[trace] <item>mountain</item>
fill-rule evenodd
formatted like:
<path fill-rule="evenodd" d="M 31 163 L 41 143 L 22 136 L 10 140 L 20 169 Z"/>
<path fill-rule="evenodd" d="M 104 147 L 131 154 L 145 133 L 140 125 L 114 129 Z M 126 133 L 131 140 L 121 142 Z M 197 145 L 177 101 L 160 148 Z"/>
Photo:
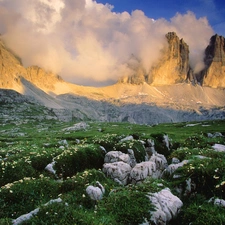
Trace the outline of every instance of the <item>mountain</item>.
<path fill-rule="evenodd" d="M 148 84 L 156 86 L 161 85 L 169 85 L 183 82 L 188 79 L 188 74 L 190 69 L 189 60 L 189 46 L 185 43 L 183 39 L 179 39 L 175 32 L 169 32 L 166 37 L 168 43 L 161 52 L 161 56 L 159 60 L 153 65 L 148 73 L 145 73 L 140 61 L 139 67 L 131 68 L 136 70 L 134 74 L 129 77 L 123 77 L 120 81 L 121 83 L 140 84 L 144 82 Z"/>
<path fill-rule="evenodd" d="M 189 63 L 189 47 L 184 40 L 179 38 L 175 32 L 170 32 L 166 35 L 167 45 L 162 49 L 161 56 L 155 64 L 153 65 L 148 73 L 145 73 L 140 61 L 139 67 L 131 68 L 136 70 L 132 76 L 128 77 L 124 77 L 120 79 L 120 83 L 140 84 L 144 82 L 154 86 L 163 85 L 168 85 L 180 83 L 185 82 L 190 82 L 193 84 L 199 84 L 202 86 L 206 86 L 215 88 L 219 87 L 224 88 L 225 86 L 225 41 L 224 37 L 217 35 L 217 34 L 211 37 L 210 42 L 205 51 L 205 56 L 204 60 L 205 68 L 198 73 L 194 74 L 193 70 Z"/>
<path fill-rule="evenodd" d="M 124 121 L 135 123 L 139 123 L 152 124 L 164 122 L 174 122 L 198 120 L 217 119 L 225 118 L 225 106 L 224 59 L 224 38 L 217 35 L 212 37 L 210 43 L 205 52 L 205 69 L 198 74 L 193 74 L 192 69 L 189 64 L 189 46 L 173 32 L 169 32 L 166 36 L 168 44 L 162 51 L 159 60 L 153 65 L 148 74 L 144 70 L 139 60 L 132 56 L 135 60 L 136 64 L 129 63 L 134 71 L 133 76 L 121 78 L 119 82 L 113 85 L 104 87 L 88 87 L 76 85 L 66 82 L 59 76 L 43 69 L 37 66 L 32 66 L 27 68 L 23 67 L 20 59 L 0 41 L 0 93 L 4 90 L 4 97 L 7 90 L 15 90 L 19 94 L 30 98 L 31 104 L 39 104 L 51 110 L 51 118 L 54 116 L 61 120 L 67 121 L 76 120 L 90 120 L 119 122 Z M 13 105 L 15 102 L 9 91 L 7 97 Z"/>
<path fill-rule="evenodd" d="M 224 37 L 220 36 L 216 34 L 216 35 L 212 36 L 210 40 L 210 44 L 208 46 L 205 51 L 205 60 L 204 58 L 205 65 L 205 69 L 201 72 L 199 76 L 201 84 L 205 86 L 208 86 L 216 88 L 219 87 L 225 87 L 225 41 Z"/>

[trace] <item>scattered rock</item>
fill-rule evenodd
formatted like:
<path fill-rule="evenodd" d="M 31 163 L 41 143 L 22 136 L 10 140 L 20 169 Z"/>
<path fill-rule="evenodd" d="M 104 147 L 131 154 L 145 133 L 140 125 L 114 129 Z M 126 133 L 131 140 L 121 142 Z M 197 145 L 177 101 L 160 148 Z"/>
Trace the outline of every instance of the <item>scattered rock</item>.
<path fill-rule="evenodd" d="M 86 123 L 84 122 L 81 122 L 77 123 L 70 127 L 62 129 L 64 130 L 62 131 L 76 131 L 81 130 L 85 130 L 90 126 Z"/>
<path fill-rule="evenodd" d="M 96 186 L 90 185 L 86 188 L 86 192 L 91 199 L 97 201 L 101 200 L 102 199 L 105 192 L 105 188 L 100 184 L 101 183 L 97 181 L 96 184 Z"/>
<path fill-rule="evenodd" d="M 104 160 L 105 163 L 112 163 L 121 161 L 128 164 L 132 167 L 136 164 L 136 160 L 134 156 L 133 150 L 129 149 L 128 152 L 129 154 L 122 153 L 121 151 L 111 151 L 106 154 Z"/>
<path fill-rule="evenodd" d="M 183 166 L 183 165 L 188 163 L 190 161 L 186 160 L 183 160 L 183 161 L 179 163 L 171 164 L 163 171 L 162 176 L 163 178 L 163 176 L 169 174 L 167 175 L 172 175 L 178 168 Z"/>
<path fill-rule="evenodd" d="M 118 162 L 108 163 L 104 163 L 103 166 L 103 171 L 106 175 L 107 176 L 111 178 L 115 181 L 122 185 L 127 185 L 129 180 L 130 170 L 131 172 L 131 166 L 124 162 L 120 161 Z"/>
<path fill-rule="evenodd" d="M 131 183 L 136 184 L 141 182 L 147 178 L 148 177 L 158 178 L 157 175 L 157 171 L 155 162 L 149 161 L 145 161 L 147 162 L 143 162 L 136 164 L 136 165 L 130 172 L 130 177 Z"/>
<path fill-rule="evenodd" d="M 120 140 L 120 142 L 129 141 L 130 141 L 134 139 L 133 136 L 128 136 Z"/>
<path fill-rule="evenodd" d="M 210 138 L 223 137 L 223 135 L 219 132 L 215 132 L 214 134 L 210 133 L 207 133 L 207 137 Z"/>
<path fill-rule="evenodd" d="M 17 225 L 22 223 L 28 220 L 29 220 L 39 212 L 40 208 L 36 208 L 36 209 L 32 211 L 29 213 L 22 215 L 16 219 L 15 218 L 12 222 L 13 225 Z M 60 198 L 56 199 L 51 200 L 45 204 L 43 205 L 46 206 L 53 203 L 58 203 L 62 202 L 62 199 Z"/>
<path fill-rule="evenodd" d="M 211 147 L 216 151 L 219 152 L 225 152 L 225 145 L 219 144 L 215 144 Z"/>
<path fill-rule="evenodd" d="M 159 192 L 151 194 L 148 196 L 150 200 L 155 207 L 156 211 L 153 211 L 152 214 L 151 221 L 155 223 L 154 224 L 162 225 L 166 225 L 171 219 L 176 217 L 178 214 L 180 210 L 183 205 L 182 201 L 176 196 L 172 194 L 169 188 L 165 188 Z"/>

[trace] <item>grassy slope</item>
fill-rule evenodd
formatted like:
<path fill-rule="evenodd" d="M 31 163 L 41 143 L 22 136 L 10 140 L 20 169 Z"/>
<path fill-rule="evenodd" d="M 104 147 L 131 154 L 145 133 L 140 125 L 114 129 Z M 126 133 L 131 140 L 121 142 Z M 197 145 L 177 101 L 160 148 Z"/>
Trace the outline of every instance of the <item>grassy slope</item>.
<path fill-rule="evenodd" d="M 142 193 L 140 196 L 135 194 L 137 190 L 133 187 L 126 187 L 122 188 L 105 176 L 101 171 L 102 161 L 95 163 L 91 162 L 97 160 L 101 154 L 97 155 L 91 150 L 95 149 L 98 151 L 98 145 L 105 145 L 108 152 L 120 139 L 128 135 L 133 135 L 137 138 L 144 140 L 164 133 L 168 134 L 174 144 L 174 148 L 168 157 L 183 157 L 184 151 L 188 154 L 195 150 L 199 155 L 200 148 L 203 155 L 207 153 L 203 151 L 215 143 L 225 144 L 224 138 L 208 139 L 205 134 L 217 132 L 225 133 L 225 121 L 213 121 L 198 123 L 194 126 L 189 126 L 185 123 L 175 124 L 161 124 L 156 126 L 136 125 L 125 123 L 89 123 L 90 127 L 82 131 L 66 132 L 61 130 L 74 124 L 50 120 L 44 120 L 40 121 L 30 120 L 11 121 L 7 124 L 2 118 L 0 129 L 0 181 L 2 187 L 0 193 L 0 224 L 9 224 L 9 221 L 42 205 L 50 200 L 60 196 L 63 200 L 63 204 L 54 204 L 47 206 L 42 206 L 40 211 L 31 221 L 23 224 L 139 224 L 142 217 L 147 217 L 146 213 L 151 207 L 143 196 L 148 192 L 158 191 L 157 182 L 163 183 L 173 189 L 176 182 L 183 184 L 182 180 L 174 182 L 170 179 L 147 182 L 137 188 Z M 204 215 L 214 210 L 214 224 L 221 224 L 225 221 L 225 217 L 219 218 L 220 209 L 214 209 L 206 203 L 205 199 L 214 196 L 223 197 L 224 186 L 214 189 L 225 180 L 222 174 L 218 181 L 210 186 L 211 194 L 202 192 L 197 193 L 196 197 L 182 200 L 187 202 L 184 206 L 186 214 L 182 211 L 179 218 L 180 224 L 189 224 L 184 221 L 192 222 L 192 217 L 201 222 L 194 224 L 204 224 L 204 219 L 199 218 L 199 214 L 194 213 L 196 204 L 203 205 L 202 214 Z M 86 196 L 85 189 L 87 185 L 95 182 L 97 179 L 106 187 L 106 194 L 102 204 L 98 203 L 98 210 L 94 207 L 94 202 Z M 60 155 L 58 162 L 58 175 L 64 178 L 62 182 L 56 182 L 55 177 L 45 171 L 44 167 L 55 157 Z M 59 140 L 65 140 L 69 143 L 64 150 L 60 148 Z M 187 169 L 184 173 L 185 177 L 195 175 L 194 180 L 200 172 L 190 174 Z M 210 182 L 208 175 L 214 176 L 209 169 L 204 175 L 205 179 Z M 118 194 L 109 197 L 109 192 L 116 187 Z M 149 206 L 140 212 L 138 204 Z M 211 166 L 211 171 L 221 167 L 215 160 L 216 167 Z M 67 171 L 61 169 L 64 162 L 61 160 L 65 160 Z M 124 211 L 123 199 L 129 207 Z M 94 160 L 84 161 L 91 154 Z M 132 207 L 135 200 L 136 202 L 135 213 Z M 215 157 L 223 159 L 222 155 L 217 154 Z M 119 205 L 112 206 L 112 201 Z M 77 167 L 72 169 L 76 161 Z M 81 166 L 85 163 L 87 169 Z M 131 222 L 125 219 L 131 217 Z M 76 139 L 81 140 L 79 145 Z M 136 198 L 141 199 L 139 204 Z M 176 151 L 177 146 L 181 148 Z M 221 166 L 225 165 L 221 161 Z M 78 150 L 79 154 L 75 154 Z M 204 179 L 200 181 L 204 183 Z"/>

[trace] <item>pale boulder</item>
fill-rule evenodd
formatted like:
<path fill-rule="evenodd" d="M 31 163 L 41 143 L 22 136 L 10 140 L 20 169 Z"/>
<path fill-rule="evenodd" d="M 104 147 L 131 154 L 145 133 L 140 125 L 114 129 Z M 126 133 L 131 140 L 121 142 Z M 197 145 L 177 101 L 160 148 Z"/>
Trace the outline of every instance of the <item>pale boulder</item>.
<path fill-rule="evenodd" d="M 102 170 L 106 175 L 107 176 L 111 178 L 116 182 L 117 182 L 122 185 L 127 185 L 129 181 L 129 177 L 131 169 L 132 169 L 130 165 L 124 162 L 120 161 L 118 162 L 109 163 L 105 163 L 103 164 L 103 168 Z"/>

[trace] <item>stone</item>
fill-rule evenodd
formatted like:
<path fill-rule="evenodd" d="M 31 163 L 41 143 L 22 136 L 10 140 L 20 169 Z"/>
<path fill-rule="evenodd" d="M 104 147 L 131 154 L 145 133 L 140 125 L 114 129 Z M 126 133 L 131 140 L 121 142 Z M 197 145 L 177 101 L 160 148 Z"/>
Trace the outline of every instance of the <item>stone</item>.
<path fill-rule="evenodd" d="M 172 194 L 169 188 L 165 188 L 159 192 L 151 194 L 148 195 L 149 198 L 151 202 L 155 207 L 155 211 L 151 212 L 152 213 L 151 220 L 155 224 L 166 225 L 171 219 L 176 217 L 178 214 L 180 210 L 183 205 L 182 201 L 176 196 Z"/>
<path fill-rule="evenodd" d="M 130 172 L 130 180 L 132 184 L 136 184 L 141 182 L 145 180 L 148 177 L 158 178 L 158 175 L 155 162 L 151 161 L 145 161 L 147 162 L 142 162 L 135 165 L 135 166 Z"/>
<path fill-rule="evenodd" d="M 109 163 L 105 163 L 103 164 L 103 168 L 102 170 L 106 175 L 107 176 L 111 178 L 116 182 L 122 185 L 127 185 L 129 181 L 129 177 L 131 169 L 132 169 L 130 165 L 121 161 L 117 162 Z"/>
<path fill-rule="evenodd" d="M 101 183 L 97 181 L 96 184 L 96 186 L 90 185 L 86 188 L 86 192 L 91 199 L 97 201 L 101 200 L 102 199 L 105 192 L 105 188 L 101 185 Z"/>
<path fill-rule="evenodd" d="M 215 144 L 211 147 L 216 151 L 219 152 L 225 152 L 225 145 L 219 144 Z"/>
<path fill-rule="evenodd" d="M 128 149 L 128 154 L 123 153 L 120 151 L 111 151 L 106 154 L 104 160 L 105 163 L 112 163 L 121 161 L 128 164 L 132 167 L 134 167 L 136 165 L 136 161 L 133 150 L 132 149 Z"/>
<path fill-rule="evenodd" d="M 70 127 L 64 128 L 63 131 L 73 131 L 84 130 L 88 128 L 90 126 L 86 123 L 84 122 L 80 122 L 78 123 L 77 123 Z"/>
<path fill-rule="evenodd" d="M 12 220 L 12 224 L 14 225 L 18 225 L 28 220 L 29 220 L 39 212 L 40 208 L 36 208 L 36 209 L 26 214 L 21 215 L 21 216 L 16 219 Z M 45 206 L 49 205 L 53 203 L 58 203 L 62 202 L 62 199 L 60 198 L 56 198 L 58 199 L 53 199 L 48 202 L 45 204 L 43 205 Z"/>
<path fill-rule="evenodd" d="M 163 171 L 162 176 L 162 177 L 166 175 L 170 175 L 171 176 L 178 168 L 183 166 L 183 165 L 188 163 L 190 161 L 186 160 L 183 160 L 183 161 L 179 163 L 171 164 Z"/>
<path fill-rule="evenodd" d="M 165 170 L 168 166 L 167 160 L 164 155 L 158 153 L 154 153 L 156 154 L 153 154 L 149 160 L 150 161 L 154 162 L 156 165 L 156 170 L 160 171 L 159 172 L 159 173 L 163 173 L 161 172 L 164 171 L 164 168 Z"/>
<path fill-rule="evenodd" d="M 225 208 L 225 200 L 216 198 L 214 201 L 214 205 L 215 205 Z"/>
<path fill-rule="evenodd" d="M 129 135 L 131 136 L 128 136 L 120 140 L 120 142 L 129 141 L 133 140 L 134 139 L 133 136 Z"/>

